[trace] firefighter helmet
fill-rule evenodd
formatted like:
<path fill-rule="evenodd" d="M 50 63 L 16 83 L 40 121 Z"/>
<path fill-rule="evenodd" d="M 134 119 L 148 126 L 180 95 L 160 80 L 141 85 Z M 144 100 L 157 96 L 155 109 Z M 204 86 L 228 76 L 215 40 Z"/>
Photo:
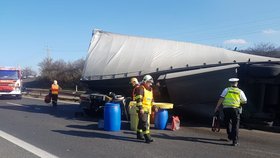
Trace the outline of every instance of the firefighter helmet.
<path fill-rule="evenodd" d="M 143 79 L 144 84 L 145 83 L 149 81 L 149 82 L 154 83 L 153 79 L 151 75 L 145 75 Z"/>
<path fill-rule="evenodd" d="M 130 79 L 130 83 L 132 84 L 133 83 L 138 84 L 139 83 L 137 78 L 134 77 Z"/>

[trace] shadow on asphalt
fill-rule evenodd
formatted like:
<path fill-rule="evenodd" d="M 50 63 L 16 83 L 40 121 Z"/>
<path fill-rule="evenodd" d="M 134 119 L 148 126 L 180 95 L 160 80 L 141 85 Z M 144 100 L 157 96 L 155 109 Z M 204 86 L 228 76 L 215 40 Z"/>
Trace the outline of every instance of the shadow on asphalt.
<path fill-rule="evenodd" d="M 207 138 L 195 137 L 191 137 L 175 136 L 170 136 L 166 134 L 156 134 L 158 135 L 153 135 L 153 137 L 158 138 L 165 139 L 178 140 L 187 141 L 203 143 L 210 144 L 218 145 L 222 145 L 231 146 L 226 139 L 217 139 Z"/>
<path fill-rule="evenodd" d="M 101 128 L 98 128 L 98 122 L 96 122 L 98 121 L 94 122 L 94 124 L 87 125 L 83 126 L 85 125 L 67 125 L 66 127 L 78 129 L 91 130 L 96 130 L 105 131 Z M 126 122 L 122 121 L 121 124 L 121 130 L 128 130 L 130 129 L 130 125 L 129 122 Z"/>
<path fill-rule="evenodd" d="M 59 104 L 57 107 L 53 107 L 51 104 L 47 105 L 39 105 L 29 104 L 25 104 L 17 103 L 21 105 L 6 105 L 0 106 L 0 109 L 4 109 L 11 110 L 27 112 L 34 113 L 44 114 L 51 115 L 55 117 L 69 119 L 81 120 L 86 121 L 92 121 L 97 119 L 95 118 L 80 116 L 76 116 L 77 112 L 81 112 L 82 111 L 78 105 Z"/>
<path fill-rule="evenodd" d="M 140 142 L 144 142 L 139 140 L 138 140 L 133 137 L 133 138 L 131 137 L 116 135 L 106 133 L 106 131 L 102 130 L 97 128 L 97 124 L 93 124 L 93 125 L 84 126 L 76 125 L 70 125 L 66 127 L 68 127 L 82 129 L 89 129 L 92 131 L 88 131 L 72 130 L 67 130 L 69 131 L 63 130 L 51 130 L 54 132 L 67 135 L 80 137 L 93 138 L 110 139 L 114 139 L 124 141 L 135 142 L 139 143 Z"/>
<path fill-rule="evenodd" d="M 131 131 L 124 131 L 123 134 L 129 135 L 133 135 L 133 139 L 132 137 L 121 136 L 112 134 L 105 133 L 107 132 L 102 129 L 98 129 L 98 124 L 96 121 L 96 123 L 84 126 L 82 125 L 71 125 L 65 126 L 69 128 L 74 128 L 78 130 L 71 130 L 67 131 L 61 130 L 53 130 L 53 132 L 57 132 L 63 134 L 81 137 L 101 138 L 110 139 L 115 139 L 125 141 L 137 142 L 141 142 L 143 141 L 139 141 L 134 138 L 136 134 L 135 132 Z M 162 139 L 166 139 L 182 141 L 186 141 L 202 143 L 209 144 L 220 145 L 227 146 L 231 146 L 230 142 L 227 141 L 227 139 L 214 139 L 210 138 L 194 137 L 174 136 L 171 136 L 167 134 L 161 133 L 157 133 L 159 134 L 152 134 L 152 137 Z M 127 122 L 122 122 L 122 130 L 129 130 L 129 123 Z M 79 131 L 82 130 L 91 130 L 90 132 L 86 131 Z"/>
<path fill-rule="evenodd" d="M 20 99 L 14 96 L 0 96 L 0 100 L 20 100 Z"/>
<path fill-rule="evenodd" d="M 171 135 L 160 133 L 162 134 L 152 134 L 153 139 L 154 138 L 167 139 L 174 140 L 185 141 L 196 142 L 208 144 L 220 145 L 227 146 L 231 146 L 231 143 L 230 145 L 227 139 L 215 139 L 209 138 L 193 137 L 176 136 L 169 136 Z M 130 134 L 135 135 L 135 133 L 133 132 L 123 132 L 126 134 Z"/>
<path fill-rule="evenodd" d="M 61 130 L 53 130 L 51 131 L 55 132 L 68 135 L 80 137 L 94 138 L 109 139 L 114 139 L 124 141 L 135 142 L 140 143 L 138 142 L 143 142 L 134 138 L 122 136 L 113 135 L 104 133 L 95 132 L 93 131 L 89 132 L 85 131 L 71 130 L 67 131 Z"/>

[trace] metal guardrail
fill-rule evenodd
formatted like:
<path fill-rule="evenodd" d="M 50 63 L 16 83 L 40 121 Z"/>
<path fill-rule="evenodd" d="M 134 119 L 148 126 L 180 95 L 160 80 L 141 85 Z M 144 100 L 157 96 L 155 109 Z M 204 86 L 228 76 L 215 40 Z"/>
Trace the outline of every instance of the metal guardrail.
<path fill-rule="evenodd" d="M 86 92 L 84 91 L 78 91 L 64 90 L 60 90 L 59 92 L 58 99 L 65 100 L 75 101 L 76 102 L 80 100 L 80 95 Z M 36 97 L 44 97 L 49 94 L 50 90 L 48 89 L 31 88 L 25 88 L 23 91 L 23 95 L 28 95 Z"/>

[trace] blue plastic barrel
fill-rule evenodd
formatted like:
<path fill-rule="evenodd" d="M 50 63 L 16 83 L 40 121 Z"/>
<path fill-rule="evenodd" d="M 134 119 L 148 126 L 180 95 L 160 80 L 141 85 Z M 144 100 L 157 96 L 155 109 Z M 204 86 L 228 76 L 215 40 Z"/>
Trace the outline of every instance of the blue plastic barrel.
<path fill-rule="evenodd" d="M 104 109 L 104 130 L 109 131 L 119 131 L 121 126 L 121 112 L 120 105 L 117 103 L 106 103 Z"/>
<path fill-rule="evenodd" d="M 162 130 L 166 128 L 167 123 L 168 119 L 168 111 L 164 109 L 160 109 L 156 114 L 155 119 L 155 128 L 160 129 Z"/>

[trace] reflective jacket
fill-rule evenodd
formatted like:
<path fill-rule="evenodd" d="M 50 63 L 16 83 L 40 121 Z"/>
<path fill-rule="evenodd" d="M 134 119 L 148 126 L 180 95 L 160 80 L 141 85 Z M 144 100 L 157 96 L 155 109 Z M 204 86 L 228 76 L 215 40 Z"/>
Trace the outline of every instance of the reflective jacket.
<path fill-rule="evenodd" d="M 227 94 L 225 95 L 223 103 L 224 107 L 225 108 L 229 107 L 236 108 L 240 107 L 240 103 L 241 103 L 240 99 L 240 95 L 241 91 L 239 88 L 235 87 L 229 87 L 228 90 Z"/>
<path fill-rule="evenodd" d="M 151 111 L 152 104 L 153 100 L 153 92 L 151 88 L 151 90 L 147 90 L 144 85 L 140 85 L 138 90 L 140 91 L 136 92 L 135 99 L 135 100 L 137 103 L 137 107 L 144 110 L 146 112 L 150 113 Z"/>
<path fill-rule="evenodd" d="M 54 94 L 58 94 L 59 89 L 59 85 L 52 84 L 51 89 L 51 93 Z"/>
<path fill-rule="evenodd" d="M 143 106 L 144 111 L 148 111 L 150 114 L 152 105 L 153 99 L 153 91 L 151 90 L 152 91 L 147 90 L 144 86 L 142 86 L 144 89 L 144 95 L 142 103 L 142 108 Z"/>

